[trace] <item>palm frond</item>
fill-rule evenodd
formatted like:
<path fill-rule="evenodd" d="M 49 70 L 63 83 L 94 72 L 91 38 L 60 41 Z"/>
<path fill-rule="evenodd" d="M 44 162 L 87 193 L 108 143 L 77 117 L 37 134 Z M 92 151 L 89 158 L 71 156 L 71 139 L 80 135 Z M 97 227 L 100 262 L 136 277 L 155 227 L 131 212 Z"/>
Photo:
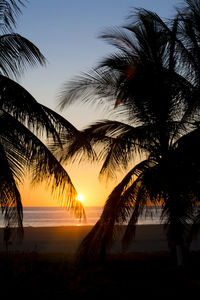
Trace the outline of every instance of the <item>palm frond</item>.
<path fill-rule="evenodd" d="M 140 184 L 139 180 L 137 180 L 128 190 L 124 193 L 123 197 L 127 197 L 127 202 L 132 197 L 136 198 L 135 199 L 134 206 L 133 204 L 131 211 L 129 208 L 129 215 L 131 214 L 129 221 L 122 239 L 122 251 L 126 251 L 128 247 L 135 237 L 136 225 L 139 217 L 142 213 L 146 205 L 149 198 L 149 196 L 144 186 Z M 134 190 L 137 189 L 137 191 Z"/>
<path fill-rule="evenodd" d="M 19 142 L 18 135 L 17 137 L 15 133 L 16 129 L 13 124 L 13 118 L 11 117 L 1 110 L 0 113 L 0 141 L 4 150 L 9 166 L 15 179 L 18 183 L 23 182 L 24 172 L 24 168 L 27 164 L 27 160 L 23 155 L 24 148 L 22 148 Z"/>
<path fill-rule="evenodd" d="M 142 172 L 142 170 L 148 168 L 149 161 L 143 161 L 131 170 L 123 179 L 114 189 L 109 196 L 105 204 L 104 209 L 100 218 L 91 231 L 84 239 L 81 244 L 77 252 L 77 257 L 79 262 L 90 261 L 97 261 L 103 259 L 108 249 L 112 244 L 113 239 L 116 233 L 115 228 L 116 222 L 124 221 L 129 216 L 130 210 L 134 206 L 134 202 L 132 198 L 130 199 L 123 197 L 123 193 L 125 194 L 126 189 L 130 184 L 133 179 L 134 174 L 136 176 Z"/>
<path fill-rule="evenodd" d="M 15 28 L 16 24 L 16 19 L 21 12 L 20 6 L 24 6 L 23 1 L 19 0 L 1 0 L 0 3 L 0 22 L 1 30 L 4 31 L 9 30 L 11 31 L 14 25 Z"/>
<path fill-rule="evenodd" d="M 57 131 L 58 132 L 62 134 L 66 134 L 65 138 L 70 139 L 71 137 L 71 136 L 75 135 L 79 132 L 72 124 L 59 114 L 57 113 L 53 110 L 48 107 L 41 104 L 40 104 L 41 106 L 44 110 L 46 114 L 47 114 L 53 125 Z"/>
<path fill-rule="evenodd" d="M 103 99 L 109 100 L 114 104 L 116 100 L 116 96 L 114 91 L 117 86 L 117 74 L 110 74 L 101 69 L 99 70 L 92 70 L 87 73 L 83 73 L 83 75 L 75 77 L 75 78 L 64 85 L 62 91 L 60 92 L 59 103 L 60 108 L 63 109 L 66 105 L 70 105 L 73 102 L 80 100 L 84 101 L 85 103 L 89 103 L 94 104 L 103 103 Z"/>
<path fill-rule="evenodd" d="M 55 157 L 43 143 L 29 130 L 26 127 L 11 116 L 8 113 L 4 112 L 5 117 L 7 122 L 7 130 L 6 134 L 7 140 L 11 135 L 11 140 L 17 149 L 15 153 L 18 159 L 18 164 L 23 164 L 23 167 L 30 168 L 33 180 L 33 183 L 39 183 L 46 182 L 48 188 L 52 188 L 52 192 L 54 199 L 58 201 L 61 205 L 74 212 L 76 216 L 81 218 L 85 216 L 84 210 L 82 204 L 78 200 L 76 191 L 67 172 L 66 171 Z M 8 154 L 13 154 L 7 148 Z M 11 159 L 16 161 L 15 156 Z M 14 167 L 18 166 L 15 162 Z M 16 144 L 14 144 L 14 140 L 18 143 Z M 18 169 L 15 170 L 19 173 Z"/>
<path fill-rule="evenodd" d="M 10 77 L 19 77 L 27 67 L 32 67 L 38 65 L 36 64 L 45 65 L 46 60 L 38 48 L 31 42 L 25 38 L 18 34 L 7 34 L 0 36 L 0 53 L 1 51 L 0 60 L 0 74 Z"/>
<path fill-rule="evenodd" d="M 131 35 L 127 32 L 125 30 L 121 30 L 121 28 L 115 27 L 107 29 L 106 29 L 104 33 L 102 33 L 99 37 L 106 40 L 107 42 L 113 46 L 114 46 L 123 53 L 126 55 L 124 56 L 130 55 L 131 53 L 132 57 L 136 56 L 137 58 L 136 52 L 137 54 L 137 49 L 135 45 L 136 40 L 134 39 L 132 35 Z"/>
<path fill-rule="evenodd" d="M 52 136 L 59 141 L 59 136 L 49 117 L 47 109 L 36 101 L 32 95 L 29 92 L 16 82 L 7 77 L 0 75 L 0 84 L 1 88 L 0 95 L 0 108 L 11 114 L 18 120 L 27 126 L 29 129 L 38 134 L 45 133 Z"/>
<path fill-rule="evenodd" d="M 157 17 L 155 13 L 155 18 L 150 15 L 148 11 L 142 10 L 139 9 L 136 17 L 136 21 L 132 24 L 124 27 L 134 34 L 137 46 L 140 53 L 142 60 L 150 61 L 154 62 L 155 66 L 163 65 L 165 58 L 165 52 L 168 41 L 168 36 L 167 38 L 166 32 L 157 20 L 158 16 Z"/>
<path fill-rule="evenodd" d="M 133 158 L 133 154 L 135 149 L 134 144 L 134 139 L 131 133 L 135 129 L 131 126 L 117 121 L 103 120 L 105 121 L 98 122 L 85 129 L 84 132 L 91 142 L 94 147 L 96 145 L 95 149 L 97 153 L 99 160 L 104 161 L 100 172 L 100 176 L 106 175 L 108 180 L 114 176 L 117 169 L 126 169 L 128 162 Z"/>
<path fill-rule="evenodd" d="M 133 161 L 136 154 L 141 154 L 147 155 L 153 151 L 155 156 L 160 154 L 159 141 L 159 129 L 156 124 L 140 126 L 136 126 L 134 127 L 130 125 L 116 121 L 104 120 L 105 121 L 98 122 L 85 129 L 84 133 L 86 134 L 95 150 L 97 154 L 98 159 L 103 162 L 102 168 L 100 172 L 100 176 L 105 176 L 106 174 L 107 179 L 114 177 L 117 171 L 124 171 L 127 167 L 130 162 Z M 168 124 L 171 130 L 176 124 Z"/>
<path fill-rule="evenodd" d="M 49 149 L 52 151 L 59 160 L 61 162 L 72 160 L 80 160 L 80 162 L 86 157 L 95 160 L 96 156 L 92 148 L 89 140 L 87 134 L 78 130 L 68 121 L 60 115 L 54 111 L 44 106 L 42 106 L 47 114 L 56 130 L 59 134 L 59 139 L 57 142 L 54 138 L 53 142 L 48 142 Z"/>
<path fill-rule="evenodd" d="M 143 211 L 145 209 L 146 205 L 151 203 L 156 206 L 157 202 L 157 197 L 153 196 L 148 187 L 145 180 L 146 174 L 150 173 L 152 169 L 156 166 L 156 162 L 150 159 L 146 159 L 136 165 L 135 165 L 131 172 L 133 172 L 133 177 L 125 188 L 121 195 L 120 200 L 118 207 L 118 216 L 116 219 L 116 223 L 123 223 L 128 221 L 130 227 L 136 224 L 139 216 Z M 126 242 L 126 237 L 125 237 L 123 242 Z M 125 236 L 128 236 L 125 231 Z M 129 232 L 129 227 L 128 230 Z"/>
<path fill-rule="evenodd" d="M 1 209 L 4 216 L 5 224 L 5 226 L 9 227 L 13 227 L 17 226 L 18 229 L 21 234 L 23 233 L 23 227 L 22 223 L 23 219 L 23 215 L 21 199 L 20 194 L 15 181 L 13 170 L 12 166 L 10 166 L 6 153 L 2 144 L 0 142 L 0 161 L 1 165 L 0 180 L 0 199 Z"/>
<path fill-rule="evenodd" d="M 200 10 L 199 6 L 199 2 L 195 0 L 190 1 L 186 1 L 186 5 L 181 8 L 177 8 L 178 19 L 179 17 L 178 38 L 177 42 L 178 50 L 181 59 L 180 60 L 181 64 L 180 66 L 185 72 L 185 76 L 188 76 L 191 82 L 198 86 L 199 86 L 199 69 L 198 67 L 200 59 L 199 50 L 199 44 L 200 38 L 199 31 L 200 19 L 199 14 Z"/>

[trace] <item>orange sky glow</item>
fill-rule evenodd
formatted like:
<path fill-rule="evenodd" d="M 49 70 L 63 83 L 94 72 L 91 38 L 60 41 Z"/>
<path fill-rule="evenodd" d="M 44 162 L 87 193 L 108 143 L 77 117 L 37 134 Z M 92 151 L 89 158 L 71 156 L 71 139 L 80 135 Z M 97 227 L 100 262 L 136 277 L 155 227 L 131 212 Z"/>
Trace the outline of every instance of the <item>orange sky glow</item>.
<path fill-rule="evenodd" d="M 103 180 L 104 181 L 99 181 L 98 177 L 99 169 L 96 165 L 93 165 L 84 163 L 83 165 L 71 167 L 68 172 L 78 194 L 84 195 L 83 206 L 103 206 L 108 196 L 114 187 L 118 182 L 118 180 L 114 180 L 107 183 Z M 59 201 L 54 199 L 51 194 L 51 188 L 47 189 L 45 184 L 39 185 L 32 187 L 29 180 L 27 179 L 24 185 L 20 189 L 22 197 L 22 202 L 23 206 L 28 207 L 39 207 L 46 206 L 44 207 L 60 206 L 62 199 Z"/>

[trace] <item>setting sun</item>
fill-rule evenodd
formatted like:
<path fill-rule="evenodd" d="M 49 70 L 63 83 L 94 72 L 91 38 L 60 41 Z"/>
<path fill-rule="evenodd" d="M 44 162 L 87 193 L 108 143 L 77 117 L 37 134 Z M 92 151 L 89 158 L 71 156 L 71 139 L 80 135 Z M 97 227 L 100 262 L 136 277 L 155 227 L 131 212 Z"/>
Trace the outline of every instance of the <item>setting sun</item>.
<path fill-rule="evenodd" d="M 78 194 L 78 196 L 77 197 L 80 202 L 83 203 L 84 199 L 84 196 L 82 194 Z"/>

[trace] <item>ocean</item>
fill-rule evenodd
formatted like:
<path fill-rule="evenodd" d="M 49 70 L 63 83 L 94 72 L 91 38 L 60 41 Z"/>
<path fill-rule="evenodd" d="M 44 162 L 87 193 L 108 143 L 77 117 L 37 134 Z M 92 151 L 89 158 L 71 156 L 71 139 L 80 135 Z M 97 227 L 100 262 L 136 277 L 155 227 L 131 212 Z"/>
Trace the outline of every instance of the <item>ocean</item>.
<path fill-rule="evenodd" d="M 102 213 L 103 207 L 85 207 L 86 217 L 85 221 L 81 221 L 75 218 L 73 214 L 63 208 L 57 207 L 24 207 L 23 212 L 24 213 L 23 222 L 24 227 L 43 227 L 66 226 L 74 226 L 93 225 L 96 223 Z M 147 213 L 142 215 L 138 220 L 138 224 L 160 224 L 160 220 L 161 208 L 149 208 Z M 0 215 L 0 227 L 4 227 L 3 217 Z"/>

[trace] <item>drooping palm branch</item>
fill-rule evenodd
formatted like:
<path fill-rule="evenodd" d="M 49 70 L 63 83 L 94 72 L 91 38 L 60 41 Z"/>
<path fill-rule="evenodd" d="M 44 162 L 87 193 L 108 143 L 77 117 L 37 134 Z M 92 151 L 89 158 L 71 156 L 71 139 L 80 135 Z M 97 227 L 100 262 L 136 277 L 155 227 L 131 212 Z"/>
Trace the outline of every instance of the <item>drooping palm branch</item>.
<path fill-rule="evenodd" d="M 40 104 L 22 87 L 17 83 L 7 77 L 1 75 L 0 77 L 2 90 L 1 95 L 1 110 L 9 115 L 17 122 L 16 124 L 23 126 L 28 126 L 25 132 L 26 136 L 18 134 L 13 143 L 17 144 L 23 137 L 26 138 L 26 143 L 30 143 L 28 155 L 29 163 L 32 163 L 32 168 L 35 164 L 35 170 L 34 175 L 35 181 L 41 181 L 44 179 L 48 180 L 49 187 L 52 186 L 52 189 L 57 191 L 57 200 L 60 194 L 60 203 L 74 211 L 77 216 L 77 214 L 84 215 L 82 207 L 76 200 L 76 192 L 68 175 L 61 165 L 59 166 L 60 161 L 55 158 L 47 148 L 45 148 L 46 153 L 41 151 L 46 146 L 37 138 L 38 147 L 32 143 L 33 136 L 33 132 L 38 135 L 46 137 L 53 140 L 54 145 L 57 149 L 61 148 L 61 139 L 64 134 L 65 138 L 65 142 L 69 142 L 77 136 L 81 137 L 81 135 L 76 128 L 59 115 L 50 109 Z M 32 151 L 37 159 L 31 161 L 31 147 L 33 147 Z M 25 154 L 25 150 L 21 151 L 21 159 Z M 5 129 L 5 135 L 10 133 Z M 46 154 L 48 150 L 48 155 Z M 64 122 L 65 128 L 63 125 Z"/>
<path fill-rule="evenodd" d="M 0 181 L 0 201 L 2 213 L 4 216 L 5 222 L 5 226 L 18 226 L 19 232 L 23 233 L 23 226 L 22 224 L 23 216 L 21 198 L 16 182 L 15 175 L 21 173 L 20 167 L 21 167 L 12 154 L 11 159 L 10 159 L 10 155 L 7 156 L 1 143 L 0 150 L 1 154 L 0 155 L 1 166 Z M 7 146 L 11 146 L 9 142 L 7 142 Z M 10 154 L 13 150 L 9 149 Z"/>
<path fill-rule="evenodd" d="M 123 179 L 114 189 L 111 193 L 106 201 L 103 212 L 99 220 L 95 225 L 91 231 L 85 238 L 82 242 L 78 250 L 77 257 L 82 261 L 95 261 L 100 259 L 104 259 L 106 252 L 111 245 L 116 233 L 117 227 L 114 225 L 118 224 L 118 225 L 129 219 L 132 212 L 132 221 L 134 216 L 136 221 L 132 225 L 135 227 L 139 214 L 148 200 L 146 197 L 146 194 L 140 192 L 141 185 L 139 183 L 139 179 L 134 181 L 134 177 L 139 177 L 143 170 L 149 167 L 150 162 L 146 160 L 137 165 L 127 173 L 127 174 Z M 127 237 L 127 233 L 130 228 L 130 223 L 127 230 L 125 234 Z M 137 198 L 135 191 L 141 196 Z M 128 236 L 126 240 L 127 242 Z"/>
<path fill-rule="evenodd" d="M 48 187 L 51 187 L 55 200 L 59 201 L 61 205 L 74 212 L 76 216 L 80 218 L 84 217 L 84 211 L 82 205 L 77 199 L 77 194 L 69 176 L 66 171 L 45 145 L 29 130 L 22 124 L 6 112 L 1 109 L 1 143 L 5 159 L 7 160 L 13 176 L 13 180 L 23 183 L 25 170 L 30 169 L 32 174 L 33 182 L 35 183 L 46 182 Z"/>
<path fill-rule="evenodd" d="M 90 159 L 95 160 L 96 158 L 95 152 L 91 146 L 90 139 L 87 138 L 87 133 L 82 132 L 76 129 L 72 124 L 59 114 L 43 105 L 41 105 L 50 119 L 54 127 L 59 134 L 59 139 L 53 139 L 53 142 L 49 141 L 48 144 L 49 149 L 55 154 L 59 161 L 63 163 L 69 161 L 73 158 L 77 162 L 78 158 L 81 161 L 82 156 L 87 155 Z"/>
<path fill-rule="evenodd" d="M 38 48 L 31 42 L 27 39 L 16 33 L 5 34 L 0 36 L 0 49 L 1 53 L 0 58 L 0 73 L 10 77 L 19 77 L 28 67 L 32 67 L 38 65 L 36 64 L 45 65 L 46 60 Z"/>

